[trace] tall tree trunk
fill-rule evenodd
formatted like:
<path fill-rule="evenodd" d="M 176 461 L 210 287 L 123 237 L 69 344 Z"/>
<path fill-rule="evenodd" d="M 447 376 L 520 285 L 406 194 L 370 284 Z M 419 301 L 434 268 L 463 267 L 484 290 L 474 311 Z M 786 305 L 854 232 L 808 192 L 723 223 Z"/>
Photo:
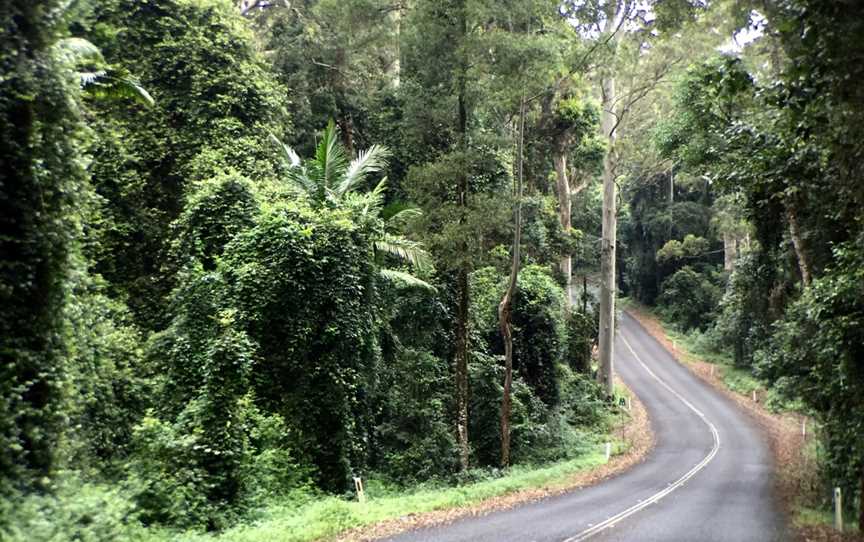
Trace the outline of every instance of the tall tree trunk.
<path fill-rule="evenodd" d="M 512 302 L 517 284 L 521 258 L 521 221 L 524 157 L 523 147 L 524 143 L 525 100 L 523 95 L 520 104 L 519 129 L 517 159 L 517 184 L 514 217 L 514 232 L 511 269 L 508 286 L 498 307 L 499 324 L 505 347 L 505 373 L 501 411 L 501 466 L 507 468 L 510 463 L 510 432 L 511 396 L 513 361 L 512 312 Z"/>
<path fill-rule="evenodd" d="M 609 145 L 604 157 L 603 168 L 603 195 L 601 261 L 599 351 L 601 374 L 601 381 L 608 397 L 614 396 L 613 364 L 615 327 L 616 263 L 616 198 L 614 145 L 616 137 L 615 132 L 617 120 L 613 112 L 615 105 L 615 82 L 610 74 L 602 79 L 602 111 L 601 126 Z"/>
<path fill-rule="evenodd" d="M 724 254 L 724 270 L 731 272 L 734 268 L 735 262 L 737 258 L 737 238 L 731 232 L 723 232 Z"/>
<path fill-rule="evenodd" d="M 464 262 L 458 272 L 457 289 L 458 305 L 456 319 L 456 363 L 455 371 L 456 385 L 457 431 L 461 471 L 467 471 L 469 464 L 469 453 L 468 424 L 469 420 L 468 405 L 468 326 L 470 293 L 468 275 L 469 271 Z M 468 140 L 467 125 L 468 119 L 467 102 L 467 59 L 462 58 L 458 69 L 458 122 L 459 144 L 464 156 L 468 154 Z M 467 210 L 468 180 L 467 170 L 463 167 L 463 173 L 459 176 L 458 199 L 461 210 L 459 221 L 463 224 Z M 465 0 L 462 0 L 458 5 L 460 43 L 456 46 L 463 46 L 467 36 L 467 17 Z M 468 249 L 467 242 L 463 240 L 463 251 L 467 253 Z"/>
<path fill-rule="evenodd" d="M 616 103 L 616 87 L 614 73 L 606 73 L 601 80 L 602 109 L 601 128 L 608 143 L 603 162 L 603 196 L 601 258 L 600 318 L 599 341 L 598 347 L 600 360 L 601 382 L 608 397 L 614 396 L 614 356 L 616 273 L 616 244 L 617 230 L 615 173 L 616 165 L 615 146 L 617 126 L 623 120 L 615 113 Z M 617 55 L 620 38 L 618 32 L 622 23 L 618 18 L 626 17 L 630 7 L 629 1 L 622 5 L 617 2 L 608 2 L 604 32 L 611 35 L 609 42 L 613 55 Z"/>
<path fill-rule="evenodd" d="M 392 10 L 389 15 L 394 25 L 395 34 L 394 41 L 394 56 L 389 68 L 389 73 L 393 87 L 399 88 L 401 80 L 401 36 L 403 12 L 403 6 L 399 5 Z"/>
<path fill-rule="evenodd" d="M 557 189 L 559 204 L 559 216 L 561 225 L 563 230 L 566 234 L 570 233 L 572 227 L 571 220 L 571 191 L 566 169 L 566 155 L 563 150 L 553 155 L 553 160 L 556 173 L 557 183 Z M 566 306 L 569 312 L 572 301 L 573 290 L 572 279 L 572 254 L 568 252 L 561 257 L 559 265 L 560 271 L 565 276 L 566 294 Z"/>
<path fill-rule="evenodd" d="M 457 440 L 459 449 L 460 467 L 463 472 L 469 468 L 469 456 L 470 452 L 468 436 L 468 395 L 469 391 L 468 380 L 468 331 L 467 327 L 469 307 L 469 290 L 468 271 L 464 269 L 459 269 L 457 279 L 457 304 L 456 327 L 456 354 L 455 367 L 457 422 Z"/>
<path fill-rule="evenodd" d="M 864 463 L 862 463 L 860 474 L 860 481 L 859 504 L 859 516 L 858 520 L 859 528 L 859 533 L 864 533 Z"/>
<path fill-rule="evenodd" d="M 789 225 L 790 235 L 796 255 L 802 280 L 804 287 L 810 286 L 812 275 L 808 252 L 803 238 L 801 234 L 796 207 L 794 203 L 786 201 L 786 214 Z"/>

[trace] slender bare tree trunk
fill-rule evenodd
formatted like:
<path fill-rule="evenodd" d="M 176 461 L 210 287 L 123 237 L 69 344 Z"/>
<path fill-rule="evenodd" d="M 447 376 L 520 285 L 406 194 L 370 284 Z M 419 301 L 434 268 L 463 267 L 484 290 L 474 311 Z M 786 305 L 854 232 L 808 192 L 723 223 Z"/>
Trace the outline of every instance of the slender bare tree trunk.
<path fill-rule="evenodd" d="M 730 272 L 734 269 L 735 261 L 737 258 L 737 238 L 729 232 L 723 232 L 724 254 L 724 270 Z"/>
<path fill-rule="evenodd" d="M 616 137 L 615 130 L 617 119 L 613 111 L 615 104 L 615 80 L 610 74 L 602 80 L 602 101 L 603 111 L 601 119 L 601 127 L 608 142 L 608 148 L 604 157 L 601 257 L 600 319 L 599 339 L 600 373 L 601 381 L 608 397 L 614 396 L 613 366 L 615 326 L 616 264 L 616 240 L 617 232 L 616 209 L 615 161 L 614 148 Z"/>
<path fill-rule="evenodd" d="M 469 456 L 470 452 L 468 436 L 468 332 L 467 328 L 469 299 L 468 272 L 464 269 L 458 270 L 457 285 L 456 352 L 456 361 L 455 366 L 457 421 L 457 437 L 461 470 L 466 471 L 469 466 Z"/>
<path fill-rule="evenodd" d="M 467 266 L 463 263 L 458 271 L 457 286 L 456 341 L 456 361 L 455 365 L 457 424 L 457 437 L 460 459 L 460 467 L 463 472 L 468 470 L 470 452 L 468 432 L 469 415 L 468 410 L 468 396 L 469 392 L 468 375 L 468 327 L 470 292 Z M 468 116 L 467 107 L 467 62 L 463 58 L 458 76 L 458 90 L 459 144 L 463 153 L 467 155 L 468 140 L 467 127 Z M 464 216 L 467 211 L 468 183 L 467 170 L 459 176 L 458 195 L 461 211 L 460 222 L 464 222 Z M 465 1 L 460 3 L 458 29 L 463 45 L 467 35 L 467 17 Z M 467 253 L 467 243 L 463 242 L 463 250 Z"/>
<path fill-rule="evenodd" d="M 510 467 L 510 395 L 513 384 L 513 328 L 512 324 L 513 304 L 513 295 L 516 291 L 516 284 L 519 279 L 519 268 L 521 260 L 522 230 L 522 194 L 524 162 L 525 128 L 525 98 L 523 95 L 519 107 L 519 130 L 518 149 L 516 159 L 516 207 L 513 218 L 513 257 L 510 269 L 510 280 L 501 302 L 498 306 L 498 324 L 501 329 L 501 334 L 504 339 L 504 394 L 501 400 L 501 467 Z"/>
<path fill-rule="evenodd" d="M 393 87 L 399 87 L 401 80 L 401 34 L 403 13 L 403 6 L 399 6 L 392 10 L 389 15 L 395 26 L 394 47 L 395 51 L 392 63 L 389 67 L 390 74 Z"/>
<path fill-rule="evenodd" d="M 517 159 L 517 184 L 514 217 L 514 232 L 511 269 L 508 286 L 498 307 L 499 324 L 504 341 L 505 349 L 505 375 L 502 400 L 501 415 L 501 467 L 508 467 L 510 463 L 510 427 L 513 360 L 512 313 L 512 301 L 516 289 L 521 259 L 521 221 L 524 155 L 523 149 L 524 145 L 525 99 L 523 95 L 520 104 L 519 129 Z"/>
<path fill-rule="evenodd" d="M 786 202 L 786 212 L 789 225 L 790 235 L 796 255 L 802 279 L 802 283 L 806 287 L 810 286 L 812 274 L 809 259 L 809 255 L 801 233 L 796 209 L 794 203 Z"/>
<path fill-rule="evenodd" d="M 566 155 L 564 151 L 556 153 L 553 159 L 557 181 L 557 191 L 559 203 L 559 216 L 561 225 L 563 230 L 566 234 L 570 233 L 572 227 L 571 218 L 571 190 L 566 169 Z M 569 251 L 560 258 L 559 269 L 565 278 L 566 292 L 566 306 L 569 312 L 571 306 L 573 293 L 572 274 L 572 256 Z"/>

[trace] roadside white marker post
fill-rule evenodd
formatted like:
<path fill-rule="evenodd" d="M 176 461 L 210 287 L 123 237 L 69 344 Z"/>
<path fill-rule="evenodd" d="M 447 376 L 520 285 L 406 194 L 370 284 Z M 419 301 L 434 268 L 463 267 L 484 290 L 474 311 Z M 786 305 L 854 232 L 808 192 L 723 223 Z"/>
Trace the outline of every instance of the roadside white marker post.
<path fill-rule="evenodd" d="M 363 487 L 362 479 L 359 477 L 354 477 L 355 490 L 357 495 L 358 502 L 363 503 L 366 501 L 365 494 Z"/>
<path fill-rule="evenodd" d="M 839 532 L 843 532 L 842 507 L 842 497 L 841 488 L 835 486 L 834 491 L 834 500 L 835 510 L 834 525 L 835 529 Z"/>
<path fill-rule="evenodd" d="M 752 399 L 755 403 L 757 401 L 756 392 L 755 388 L 753 391 L 752 389 Z"/>
<path fill-rule="evenodd" d="M 712 364 L 711 363 L 710 370 L 710 374 L 712 377 L 714 376 L 715 366 Z"/>
<path fill-rule="evenodd" d="M 803 418 L 802 423 L 802 436 L 805 440 L 806 438 L 806 425 L 807 421 L 806 418 Z"/>
<path fill-rule="evenodd" d="M 629 396 L 627 396 L 626 401 L 626 407 L 628 412 L 630 412 L 632 408 L 631 399 Z"/>
<path fill-rule="evenodd" d="M 606 441 L 605 446 L 605 453 L 606 461 L 608 462 L 611 456 L 611 443 Z"/>

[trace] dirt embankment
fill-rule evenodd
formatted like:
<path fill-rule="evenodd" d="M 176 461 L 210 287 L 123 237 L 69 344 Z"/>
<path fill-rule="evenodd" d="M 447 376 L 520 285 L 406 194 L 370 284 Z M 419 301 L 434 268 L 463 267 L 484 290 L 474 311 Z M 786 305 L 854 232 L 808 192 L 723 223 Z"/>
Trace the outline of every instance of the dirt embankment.
<path fill-rule="evenodd" d="M 629 420 L 614 429 L 614 435 L 625 443 L 627 448 L 624 453 L 613 456 L 607 463 L 596 468 L 578 472 L 561 480 L 557 480 L 539 488 L 521 490 L 482 501 L 468 506 L 452 508 L 417 514 L 412 514 L 375 524 L 356 528 L 341 534 L 334 539 L 338 542 L 375 540 L 411 530 L 439 525 L 444 525 L 469 516 L 479 516 L 557 495 L 596 484 L 621 473 L 644 460 L 654 443 L 654 437 L 645 407 L 631 391 L 631 410 Z M 619 379 L 617 385 L 627 388 Z"/>
<path fill-rule="evenodd" d="M 656 317 L 634 305 L 626 309 L 657 340 L 680 362 L 699 377 L 732 399 L 762 427 L 769 439 L 776 466 L 777 492 L 787 516 L 791 519 L 800 495 L 812 493 L 817 484 L 816 465 L 804 453 L 807 439 L 813 439 L 812 432 L 803 427 L 805 422 L 812 428 L 811 420 L 797 413 L 772 413 L 764 407 L 765 390 L 757 391 L 755 397 L 742 395 L 729 389 L 723 379 L 722 367 L 707 362 L 679 349 L 675 343 L 669 339 Z M 864 536 L 839 533 L 829 526 L 795 525 L 790 522 L 790 533 L 798 542 L 863 542 Z"/>

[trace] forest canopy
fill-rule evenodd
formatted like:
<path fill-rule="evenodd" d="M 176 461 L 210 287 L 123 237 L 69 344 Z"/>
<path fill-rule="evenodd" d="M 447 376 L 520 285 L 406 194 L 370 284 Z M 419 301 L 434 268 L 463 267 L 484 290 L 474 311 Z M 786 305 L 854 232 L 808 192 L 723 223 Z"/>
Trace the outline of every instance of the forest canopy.
<path fill-rule="evenodd" d="M 806 495 L 808 505 L 825 508 L 836 485 L 864 518 L 864 154 L 864 10 L 853 2 L 781 1 L 340 0 L 269 1 L 192 0 L 9 0 L 0 7 L 0 454 L 0 538 L 7 540 L 103 540 L 231 529 L 278 507 L 291 509 L 323 497 L 356 498 L 355 476 L 397 491 L 419 484 L 450 486 L 501 476 L 513 465 L 543 465 L 584 456 L 607 435 L 618 408 L 610 367 L 616 293 L 655 308 L 665 321 L 769 387 L 776 405 L 811 414 L 821 423 L 818 483 Z"/>

